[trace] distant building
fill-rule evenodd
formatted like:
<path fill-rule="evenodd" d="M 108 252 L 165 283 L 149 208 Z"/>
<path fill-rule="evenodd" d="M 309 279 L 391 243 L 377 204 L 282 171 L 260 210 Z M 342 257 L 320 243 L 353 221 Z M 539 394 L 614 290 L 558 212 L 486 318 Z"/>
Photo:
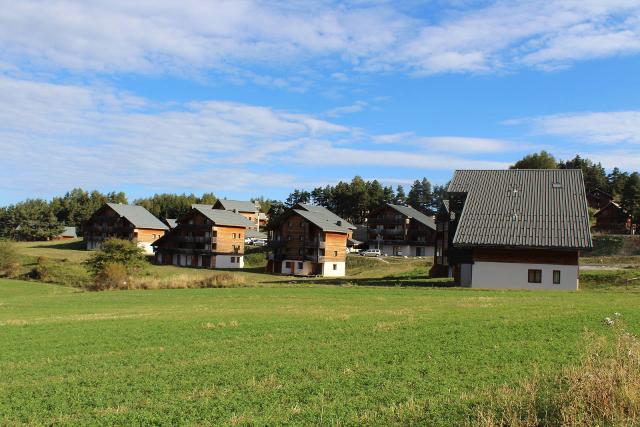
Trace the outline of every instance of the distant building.
<path fill-rule="evenodd" d="M 153 254 L 152 243 L 163 236 L 169 227 L 153 215 L 142 206 L 113 203 L 106 203 L 92 215 L 83 227 L 84 240 L 86 249 L 94 249 L 99 248 L 102 242 L 110 237 L 134 241 L 148 254 Z"/>
<path fill-rule="evenodd" d="M 595 209 L 601 209 L 608 205 L 608 204 L 614 200 L 612 195 L 598 188 L 597 188 L 586 194 L 587 202 L 589 207 Z"/>
<path fill-rule="evenodd" d="M 354 226 L 323 207 L 306 204 L 297 204 L 283 214 L 277 226 L 270 233 L 269 241 L 268 270 L 275 273 L 295 275 L 317 275 L 331 277 L 345 276 L 346 270 L 347 239 L 351 236 Z"/>
<path fill-rule="evenodd" d="M 71 227 L 65 226 L 63 232 L 57 236 L 53 237 L 52 240 L 66 240 L 78 238 L 76 230 L 76 227 Z"/>
<path fill-rule="evenodd" d="M 594 214 L 596 220 L 596 224 L 594 227 L 594 231 L 602 233 L 617 234 L 629 234 L 632 227 L 631 217 L 627 211 L 615 202 L 611 201 L 609 203 Z"/>
<path fill-rule="evenodd" d="M 212 207 L 215 209 L 225 210 L 237 213 L 248 219 L 252 224 L 252 228 L 257 229 L 260 219 L 259 207 L 254 202 L 248 201 L 229 200 L 223 199 L 218 199 Z"/>
<path fill-rule="evenodd" d="M 448 275 L 462 286 L 504 289 L 553 289 L 576 290 L 578 286 L 579 252 L 593 248 L 583 179 L 581 170 L 458 170 L 447 188 L 446 199 L 437 215 L 437 236 L 433 275 Z"/>
<path fill-rule="evenodd" d="M 177 219 L 177 225 L 163 237 L 154 243 L 156 264 L 173 265 L 189 267 L 214 268 L 244 268 L 244 245 L 245 233 L 252 224 L 249 220 L 237 213 L 220 209 L 214 209 L 209 205 L 194 205 L 188 213 Z"/>
<path fill-rule="evenodd" d="M 369 248 L 380 249 L 383 255 L 404 256 L 434 256 L 436 225 L 434 219 L 409 206 L 387 204 L 370 213 L 367 219 L 367 240 Z"/>

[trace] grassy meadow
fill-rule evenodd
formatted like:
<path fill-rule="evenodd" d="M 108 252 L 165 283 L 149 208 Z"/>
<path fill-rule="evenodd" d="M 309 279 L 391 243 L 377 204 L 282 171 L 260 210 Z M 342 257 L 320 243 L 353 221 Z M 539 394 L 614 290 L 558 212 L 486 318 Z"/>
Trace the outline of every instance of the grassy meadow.
<path fill-rule="evenodd" d="M 424 279 L 430 261 L 401 259 L 373 260 L 352 257 L 347 279 L 303 279 L 263 274 L 259 263 L 241 274 L 245 286 L 215 289 L 172 289 L 89 292 L 77 287 L 20 280 L 0 280 L 0 425 L 142 424 L 303 425 L 382 425 L 397 424 L 446 425 L 474 424 L 478 409 L 489 405 L 496 390 L 516 386 L 538 376 L 552 376 L 580 362 L 590 333 L 607 336 L 612 333 L 602 320 L 620 312 L 630 332 L 640 333 L 640 283 L 631 279 L 640 275 L 637 257 L 608 269 L 585 270 L 580 278 L 584 289 L 578 292 L 483 291 L 448 287 L 450 283 Z M 26 270 L 43 255 L 61 271 L 79 269 L 88 252 L 77 250 L 75 242 L 19 244 Z M 146 274 L 155 277 L 215 274 L 205 270 L 151 266 Z"/>

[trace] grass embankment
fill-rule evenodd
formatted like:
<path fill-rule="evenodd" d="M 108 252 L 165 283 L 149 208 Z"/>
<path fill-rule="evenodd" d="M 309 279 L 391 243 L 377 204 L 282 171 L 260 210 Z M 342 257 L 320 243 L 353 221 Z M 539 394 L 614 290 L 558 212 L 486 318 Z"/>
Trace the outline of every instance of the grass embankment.
<path fill-rule="evenodd" d="M 206 284 L 217 280 L 219 286 L 263 286 L 280 285 L 294 280 L 297 284 L 339 284 L 376 285 L 435 286 L 448 284 L 448 280 L 432 280 L 427 278 L 432 261 L 430 258 L 411 259 L 394 257 L 375 259 L 356 256 L 349 256 L 347 260 L 347 278 L 304 278 L 265 274 L 266 260 L 266 249 L 262 247 L 248 246 L 245 255 L 245 268 L 241 270 L 232 270 L 222 273 L 218 270 L 213 270 L 172 266 L 161 266 L 150 264 L 135 280 L 129 281 L 127 286 L 145 289 L 210 287 Z M 85 288 L 91 285 L 91 277 L 82 262 L 88 258 L 91 252 L 82 249 L 82 241 L 78 239 L 73 241 L 55 242 L 22 242 L 16 244 L 21 255 L 23 267 L 22 276 L 28 278 L 39 264 L 38 259 L 45 259 L 48 276 L 41 281 Z"/>
<path fill-rule="evenodd" d="M 488 391 L 517 386 L 536 375 L 553 378 L 569 366 L 579 366 L 585 329 L 606 335 L 610 330 L 601 321 L 615 311 L 622 313 L 632 332 L 638 333 L 640 294 L 621 292 L 536 292 L 394 287 L 304 286 L 111 292 L 86 292 L 74 288 L 0 279 L 0 396 L 0 424 L 303 424 L 402 424 L 457 425 L 474 420 L 480 408 L 491 408 L 494 397 Z"/>

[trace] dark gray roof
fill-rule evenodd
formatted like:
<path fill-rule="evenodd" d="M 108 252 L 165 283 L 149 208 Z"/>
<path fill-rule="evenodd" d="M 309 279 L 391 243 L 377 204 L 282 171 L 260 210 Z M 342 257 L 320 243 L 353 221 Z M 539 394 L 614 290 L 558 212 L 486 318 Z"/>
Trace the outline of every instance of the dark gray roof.
<path fill-rule="evenodd" d="M 297 208 L 308 211 L 325 218 L 328 221 L 336 223 L 340 221 L 344 227 L 351 229 L 355 229 L 356 227 L 340 217 L 331 211 L 324 207 L 315 205 L 302 203 L 298 203 L 293 209 Z"/>
<path fill-rule="evenodd" d="M 410 218 L 412 218 L 430 228 L 434 230 L 436 229 L 436 225 L 434 219 L 426 215 L 410 206 L 404 206 L 400 205 L 388 204 L 388 206 L 392 208 L 398 212 Z"/>
<path fill-rule="evenodd" d="M 220 225 L 244 227 L 251 227 L 256 225 L 238 213 L 220 209 L 212 209 L 196 205 L 194 208 L 200 212 L 213 222 L 216 225 Z"/>
<path fill-rule="evenodd" d="M 250 212 L 252 213 L 258 210 L 256 206 L 253 202 L 249 201 L 240 201 L 234 200 L 218 199 L 214 206 L 217 208 L 217 206 L 221 206 L 223 210 L 242 212 Z"/>
<path fill-rule="evenodd" d="M 302 209 L 293 209 L 293 213 L 294 212 L 300 215 L 304 218 L 318 227 L 323 231 L 328 232 L 347 233 L 351 230 L 344 225 L 338 225 L 337 222 L 327 218 L 326 216 L 310 211 Z"/>
<path fill-rule="evenodd" d="M 122 217 L 126 218 L 134 227 L 139 228 L 168 230 L 167 225 L 162 222 L 142 206 L 134 205 L 129 205 L 114 203 L 107 203 L 107 205 Z"/>
<path fill-rule="evenodd" d="M 457 170 L 448 188 L 448 193 L 466 193 L 467 195 L 453 242 L 455 246 L 506 246 L 568 248 L 576 249 L 592 247 L 590 228 L 583 177 L 580 170 L 557 170 Z"/>
<path fill-rule="evenodd" d="M 64 229 L 64 231 L 58 236 L 65 237 L 70 237 L 77 238 L 77 236 L 76 227 L 65 226 Z"/>

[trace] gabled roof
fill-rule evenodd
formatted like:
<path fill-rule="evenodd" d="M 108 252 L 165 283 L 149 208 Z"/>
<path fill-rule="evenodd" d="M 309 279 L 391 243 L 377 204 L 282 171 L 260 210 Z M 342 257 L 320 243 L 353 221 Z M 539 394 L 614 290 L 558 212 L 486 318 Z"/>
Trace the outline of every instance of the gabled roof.
<path fill-rule="evenodd" d="M 76 227 L 65 226 L 63 232 L 59 234 L 59 236 L 64 237 L 68 237 L 77 238 L 77 236 Z"/>
<path fill-rule="evenodd" d="M 240 201 L 234 200 L 218 199 L 213 206 L 216 209 L 223 209 L 229 211 L 233 211 L 249 213 L 253 213 L 258 210 L 256 206 L 253 202 L 249 201 Z"/>
<path fill-rule="evenodd" d="M 324 218 L 328 221 L 336 223 L 339 221 L 341 222 L 343 227 L 350 229 L 355 229 L 356 227 L 324 207 L 315 205 L 302 203 L 297 203 L 293 208 L 307 211 L 311 212 Z"/>
<path fill-rule="evenodd" d="M 168 230 L 168 226 L 157 218 L 146 209 L 144 207 L 136 205 L 129 205 L 114 203 L 107 203 L 106 205 L 113 209 L 117 214 L 126 219 L 136 228 L 157 229 Z"/>
<path fill-rule="evenodd" d="M 466 193 L 466 198 L 452 244 L 461 246 L 502 246 L 580 249 L 592 247 L 592 243 L 583 177 L 581 170 L 557 170 L 457 170 L 448 188 L 448 193 Z"/>
<path fill-rule="evenodd" d="M 216 225 L 246 227 L 251 227 L 255 225 L 243 216 L 237 213 L 220 209 L 212 209 L 205 207 L 202 205 L 197 205 L 192 208 L 201 213 L 209 219 Z"/>
<path fill-rule="evenodd" d="M 267 233 L 251 229 L 249 229 L 245 231 L 245 238 L 263 239 L 267 239 L 268 238 Z"/>
<path fill-rule="evenodd" d="M 344 233 L 346 234 L 350 232 L 350 230 L 345 224 L 346 222 L 341 223 L 344 225 L 338 225 L 338 221 L 334 221 L 332 218 L 330 219 L 326 216 L 318 213 L 302 209 L 294 209 L 291 211 L 298 214 L 310 222 L 318 227 L 323 231 L 328 232 Z"/>
<path fill-rule="evenodd" d="M 613 201 L 610 201 L 609 203 L 602 208 L 595 212 L 594 216 L 599 216 L 603 211 L 607 209 L 611 206 L 615 207 L 617 209 L 622 212 L 626 214 L 628 212 L 617 203 Z"/>
<path fill-rule="evenodd" d="M 417 210 L 410 206 L 396 205 L 390 203 L 386 205 L 407 217 L 412 218 L 426 226 L 434 230 L 436 229 L 436 225 L 434 220 L 430 217 Z"/>
<path fill-rule="evenodd" d="M 167 218 L 166 217 L 165 222 L 169 227 L 171 229 L 175 228 L 177 225 L 177 219 L 171 219 Z"/>

